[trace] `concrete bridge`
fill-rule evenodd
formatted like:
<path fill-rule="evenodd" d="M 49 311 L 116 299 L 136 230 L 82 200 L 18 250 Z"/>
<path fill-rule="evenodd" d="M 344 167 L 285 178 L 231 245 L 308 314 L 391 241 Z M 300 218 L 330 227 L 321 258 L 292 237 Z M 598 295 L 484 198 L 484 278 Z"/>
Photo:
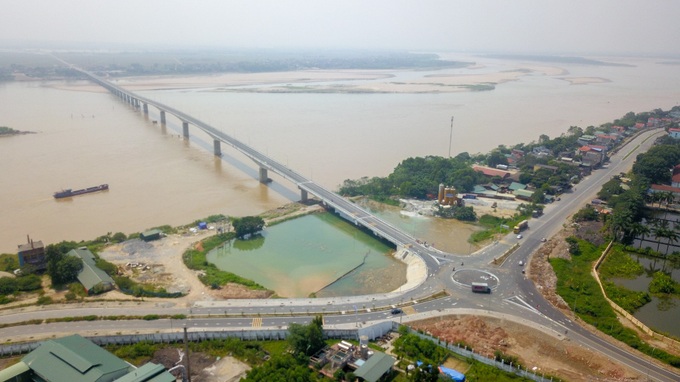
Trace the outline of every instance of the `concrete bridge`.
<path fill-rule="evenodd" d="M 213 139 L 213 153 L 217 156 L 222 156 L 222 143 L 229 145 L 255 162 L 259 167 L 259 181 L 266 184 L 272 180 L 268 176 L 270 171 L 295 184 L 301 193 L 301 201 L 307 201 L 309 193 L 313 195 L 341 216 L 358 226 L 362 226 L 373 232 L 377 236 L 383 238 L 392 243 L 399 249 L 405 250 L 422 257 L 427 264 L 429 271 L 435 271 L 443 261 L 447 261 L 444 254 L 419 242 L 413 237 L 370 213 L 362 208 L 300 174 L 294 170 L 214 127 L 177 109 L 161 103 L 138 95 L 112 83 L 93 73 L 76 67 L 60 59 L 60 61 L 84 75 L 89 79 L 105 88 L 125 102 L 137 109 L 141 108 L 145 114 L 149 113 L 149 104 L 160 111 L 160 123 L 165 126 L 168 114 L 172 115 L 181 121 L 183 137 L 188 140 L 190 132 L 189 127 L 191 125 L 203 131 Z"/>

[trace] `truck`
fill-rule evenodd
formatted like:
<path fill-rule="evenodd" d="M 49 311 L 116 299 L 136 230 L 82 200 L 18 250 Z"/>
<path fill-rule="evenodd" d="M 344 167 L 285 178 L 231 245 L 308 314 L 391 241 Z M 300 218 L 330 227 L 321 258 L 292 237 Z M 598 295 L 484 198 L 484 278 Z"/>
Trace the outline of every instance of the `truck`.
<path fill-rule="evenodd" d="M 477 293 L 491 293 L 491 290 L 487 283 L 473 282 L 471 284 L 471 288 L 472 292 Z"/>
<path fill-rule="evenodd" d="M 516 234 L 518 234 L 524 230 L 528 228 L 528 220 L 523 220 L 515 226 L 514 227 L 513 232 Z"/>

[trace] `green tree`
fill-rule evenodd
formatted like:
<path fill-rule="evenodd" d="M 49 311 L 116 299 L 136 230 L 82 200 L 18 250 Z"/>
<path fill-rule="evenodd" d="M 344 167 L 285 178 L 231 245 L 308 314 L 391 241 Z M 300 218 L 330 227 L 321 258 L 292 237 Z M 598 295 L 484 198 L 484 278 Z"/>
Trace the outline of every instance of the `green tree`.
<path fill-rule="evenodd" d="M 322 349 L 326 345 L 323 339 L 322 316 L 316 316 L 311 323 L 306 325 L 291 323 L 288 330 L 289 334 L 287 339 L 289 344 L 295 353 L 300 353 L 309 356 Z"/>
<path fill-rule="evenodd" d="M 243 238 L 249 235 L 251 235 L 260 231 L 263 229 L 265 222 L 261 217 L 255 216 L 246 216 L 246 217 L 234 219 L 232 223 L 237 237 L 239 238 Z"/>

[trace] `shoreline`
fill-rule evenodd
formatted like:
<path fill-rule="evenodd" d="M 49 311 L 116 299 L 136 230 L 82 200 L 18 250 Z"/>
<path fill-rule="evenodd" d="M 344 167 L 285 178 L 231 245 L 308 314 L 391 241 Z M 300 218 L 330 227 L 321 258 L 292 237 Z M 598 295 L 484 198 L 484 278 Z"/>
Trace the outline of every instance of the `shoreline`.
<path fill-rule="evenodd" d="M 581 85 L 608 82 L 608 78 L 566 77 L 570 72 L 558 66 L 540 65 L 529 63 L 518 63 L 505 69 L 489 72 L 484 65 L 476 64 L 461 68 L 424 71 L 422 75 L 417 75 L 420 71 L 416 69 L 382 69 L 368 70 L 364 69 L 312 70 L 254 73 L 228 73 L 157 75 L 130 77 L 120 77 L 111 79 L 113 83 L 132 91 L 189 90 L 216 92 L 270 93 L 276 94 L 295 93 L 399 94 L 429 94 L 486 91 L 492 90 L 498 85 L 519 80 L 527 75 L 542 75 Z M 102 87 L 89 83 L 73 84 L 47 85 L 57 89 L 94 92 L 106 92 Z M 409 80 L 398 80 L 398 73 L 409 73 Z"/>

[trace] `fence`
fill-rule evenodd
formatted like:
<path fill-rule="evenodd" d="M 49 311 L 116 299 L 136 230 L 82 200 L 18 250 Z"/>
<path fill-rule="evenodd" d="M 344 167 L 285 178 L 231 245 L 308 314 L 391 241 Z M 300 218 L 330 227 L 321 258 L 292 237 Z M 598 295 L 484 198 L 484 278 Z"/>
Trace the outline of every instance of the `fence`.
<path fill-rule="evenodd" d="M 444 341 L 442 345 L 441 339 L 433 336 L 415 331 L 409 328 L 410 333 L 414 334 L 420 337 L 431 341 L 437 345 L 464 357 L 473 359 L 485 364 L 519 376 L 539 382 L 552 381 L 553 377 L 546 378 L 542 374 L 540 375 L 533 371 L 526 368 L 522 369 L 520 365 L 505 364 L 503 361 L 497 361 L 493 358 L 489 358 L 486 356 L 475 352 L 471 349 L 467 349 L 467 347 L 462 348 L 458 345 L 449 344 Z M 399 324 L 393 322 L 393 330 L 398 330 Z"/>
<path fill-rule="evenodd" d="M 240 330 L 210 331 L 189 331 L 186 336 L 190 342 L 198 342 L 212 340 L 221 340 L 231 338 L 237 338 L 244 341 L 260 341 L 283 340 L 287 338 L 288 329 L 262 329 L 258 330 L 242 329 Z M 99 346 L 114 345 L 129 345 L 141 342 L 164 343 L 177 343 L 183 341 L 183 332 L 176 332 L 172 333 L 160 333 L 125 335 L 102 336 L 86 337 Z M 36 349 L 41 343 L 41 341 L 26 343 L 0 346 L 0 357 L 24 354 Z M 343 339 L 358 340 L 360 333 L 358 329 L 324 329 L 324 337 L 328 339 Z M 372 339 L 368 334 L 381 336 L 385 333 L 379 324 L 376 328 L 366 327 L 361 329 Z M 387 331 L 391 331 L 391 327 L 386 327 Z"/>
<path fill-rule="evenodd" d="M 636 326 L 641 330 L 652 337 L 660 340 L 663 342 L 669 343 L 676 347 L 680 347 L 680 342 L 656 332 L 651 329 L 613 301 L 609 299 L 606 293 L 599 277 L 598 269 L 601 264 L 609 253 L 613 244 L 613 240 L 603 252 L 599 259 L 594 263 L 591 273 L 598 284 L 605 299 L 614 310 L 623 316 Z"/>

